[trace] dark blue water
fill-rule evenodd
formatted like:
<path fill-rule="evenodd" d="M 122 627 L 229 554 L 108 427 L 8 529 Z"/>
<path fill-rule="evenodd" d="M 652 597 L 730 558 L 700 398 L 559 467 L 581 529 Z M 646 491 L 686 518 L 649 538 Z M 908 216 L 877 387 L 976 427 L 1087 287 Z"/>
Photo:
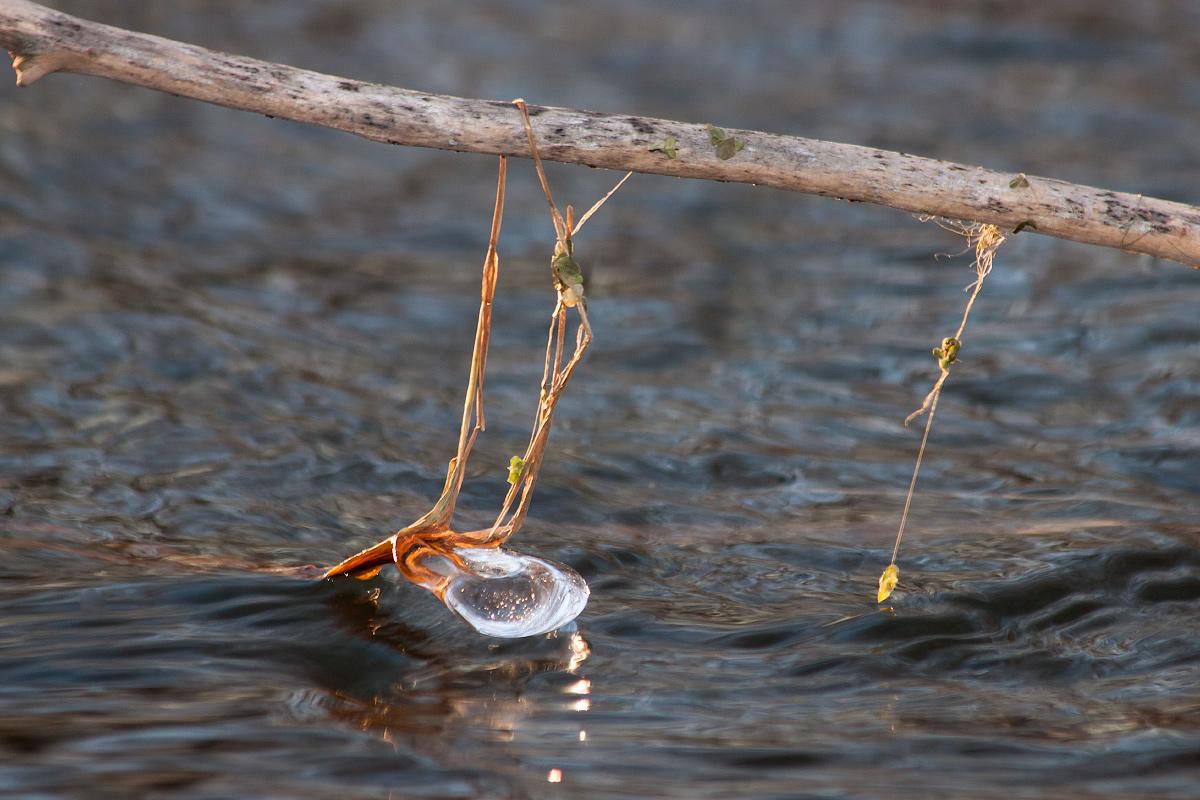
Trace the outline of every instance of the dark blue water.
<path fill-rule="evenodd" d="M 959 237 L 899 212 L 745 187 L 635 176 L 578 237 L 597 340 L 564 399 L 520 549 L 569 564 L 589 581 L 593 597 L 572 631 L 511 642 L 478 636 L 428 594 L 387 574 L 366 583 L 312 583 L 287 568 L 333 563 L 419 517 L 437 497 L 456 438 L 494 188 L 492 159 L 402 149 L 75 76 L 50 76 L 30 89 L 0 88 L 0 795 L 27 797 L 1152 798 L 1200 796 L 1200 274 L 1178 265 L 1022 233 L 1005 244 L 974 310 L 938 412 L 899 562 L 902 586 L 883 608 L 873 598 L 900 515 L 921 431 L 901 425 L 937 377 L 930 349 L 956 329 L 972 274 Z M 230 51 L 422 90 L 658 116 L 842 140 L 1200 204 L 1200 17 L 1188 4 L 1075 2 L 990 4 L 605 2 L 587 8 L 542 2 L 77 2 L 62 10 Z M 551 227 L 529 164 L 513 164 L 485 402 L 489 427 L 478 443 L 458 516 L 463 528 L 491 521 L 531 425 L 548 313 Z M 618 176 L 550 165 L 557 200 L 587 207 Z"/>

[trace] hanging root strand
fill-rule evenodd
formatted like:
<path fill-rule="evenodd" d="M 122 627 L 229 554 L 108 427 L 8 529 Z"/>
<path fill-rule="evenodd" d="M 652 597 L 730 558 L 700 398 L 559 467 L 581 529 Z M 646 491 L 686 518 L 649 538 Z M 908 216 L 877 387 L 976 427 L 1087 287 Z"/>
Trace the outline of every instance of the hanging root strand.
<path fill-rule="evenodd" d="M 975 281 L 963 290 L 970 293 L 960 324 L 954 336 L 944 338 L 941 344 L 932 351 L 939 364 L 940 374 L 933 388 L 926 396 L 920 407 L 904 420 L 905 427 L 915 418 L 927 413 L 927 420 L 907 494 L 890 562 L 880 578 L 877 602 L 881 603 L 888 598 L 898 582 L 898 570 L 896 560 L 913 498 L 917 478 L 922 463 L 941 390 L 950 374 L 950 367 L 957 362 L 962 343 L 961 339 L 971 310 L 986 278 L 991 272 L 996 252 L 1006 239 L 996 225 L 939 220 L 938 225 L 967 237 L 969 250 L 974 249 Z"/>

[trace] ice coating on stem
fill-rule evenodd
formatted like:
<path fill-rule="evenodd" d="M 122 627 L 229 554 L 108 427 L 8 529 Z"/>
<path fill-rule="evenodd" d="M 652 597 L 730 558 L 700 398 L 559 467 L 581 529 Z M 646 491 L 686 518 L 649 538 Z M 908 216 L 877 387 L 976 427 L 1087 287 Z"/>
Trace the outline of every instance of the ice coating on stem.
<path fill-rule="evenodd" d="M 516 638 L 547 633 L 563 626 L 577 617 L 586 605 L 590 592 L 584 578 L 565 565 L 499 548 L 455 548 L 450 551 L 459 564 L 441 555 L 431 555 L 423 566 L 448 576 L 439 593 L 444 603 L 480 633 L 496 637 Z"/>

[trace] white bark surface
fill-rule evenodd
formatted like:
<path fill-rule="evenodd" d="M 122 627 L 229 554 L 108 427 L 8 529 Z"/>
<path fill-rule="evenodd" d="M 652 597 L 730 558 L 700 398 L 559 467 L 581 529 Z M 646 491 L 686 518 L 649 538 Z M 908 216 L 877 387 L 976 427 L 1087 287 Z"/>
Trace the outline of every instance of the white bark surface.
<path fill-rule="evenodd" d="M 542 159 L 626 171 L 745 183 L 882 205 L 914 213 L 1023 229 L 1068 240 L 1122 249 L 1200 267 L 1200 207 L 1037 177 L 1005 173 L 877 149 L 724 127 L 725 132 L 744 141 L 744 147 L 727 160 L 719 159 L 704 124 L 529 105 Z M 527 158 L 531 155 L 518 111 L 512 103 L 440 96 L 331 76 L 211 50 L 79 19 L 26 0 L 0 0 L 0 45 L 12 54 L 19 85 L 26 86 L 52 72 L 70 72 L 106 78 L 246 111 L 324 126 L 385 143 Z M 675 159 L 653 148 L 675 136 Z"/>

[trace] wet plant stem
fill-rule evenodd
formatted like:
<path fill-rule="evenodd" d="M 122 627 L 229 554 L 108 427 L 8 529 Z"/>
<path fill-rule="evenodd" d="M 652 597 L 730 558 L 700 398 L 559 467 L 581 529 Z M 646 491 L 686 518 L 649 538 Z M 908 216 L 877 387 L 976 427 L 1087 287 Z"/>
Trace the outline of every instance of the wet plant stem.
<path fill-rule="evenodd" d="M 974 266 L 977 279 L 965 289 L 971 292 L 959 326 L 954 336 L 943 339 L 941 345 L 932 351 L 939 363 L 940 375 L 932 390 L 926 395 L 921 407 L 908 416 L 904 422 L 905 426 L 916 417 L 927 412 L 927 420 L 907 494 L 889 565 L 880 577 L 877 601 L 881 603 L 888 598 L 898 582 L 897 556 L 911 506 L 917 479 L 927 445 L 940 393 L 950 374 L 950 368 L 956 361 L 962 345 L 961 338 L 971 311 L 986 278 L 991 271 L 996 251 L 1006 239 L 997 227 L 989 225 L 967 225 L 938 222 L 943 226 L 967 237 L 970 249 L 975 251 Z"/>
<path fill-rule="evenodd" d="M 480 310 L 456 456 L 450 462 L 443 494 L 428 513 L 397 533 L 327 570 L 322 577 L 345 575 L 362 579 L 373 577 L 389 562 L 395 563 L 408 578 L 422 585 L 434 585 L 440 579 L 421 566 L 430 547 L 437 548 L 439 555 L 458 562 L 454 547 L 497 547 L 518 532 L 524 521 L 548 442 L 554 411 L 593 336 L 587 313 L 581 274 L 573 259 L 572 237 L 628 178 L 624 178 L 574 225 L 572 207 L 568 207 L 565 220 L 554 203 L 542 167 L 525 103 L 519 99 L 512 104 L 521 114 L 538 175 L 550 207 L 557 240 L 550 268 L 557 295 L 550 324 L 539 402 L 531 437 L 524 454 L 511 459 L 509 470 L 510 487 L 495 523 L 490 528 L 467 532 L 454 532 L 450 525 L 471 449 L 478 433 L 483 430 L 482 385 L 490 335 L 492 306 L 498 275 L 497 245 L 503 212 L 507 162 L 501 157 L 496 200 L 489 245 L 483 271 Z M 573 307 L 579 315 L 574 351 L 564 366 L 568 312 Z"/>
<path fill-rule="evenodd" d="M 894 566 L 910 509 L 916 482 L 928 440 L 929 435 L 940 392 L 937 392 L 933 399 L 928 414 L 927 421 L 908 490 L 900 524 L 890 561 L 890 566 Z M 948 371 L 943 371 L 942 376 L 939 380 L 939 386 L 949 375 Z"/>

